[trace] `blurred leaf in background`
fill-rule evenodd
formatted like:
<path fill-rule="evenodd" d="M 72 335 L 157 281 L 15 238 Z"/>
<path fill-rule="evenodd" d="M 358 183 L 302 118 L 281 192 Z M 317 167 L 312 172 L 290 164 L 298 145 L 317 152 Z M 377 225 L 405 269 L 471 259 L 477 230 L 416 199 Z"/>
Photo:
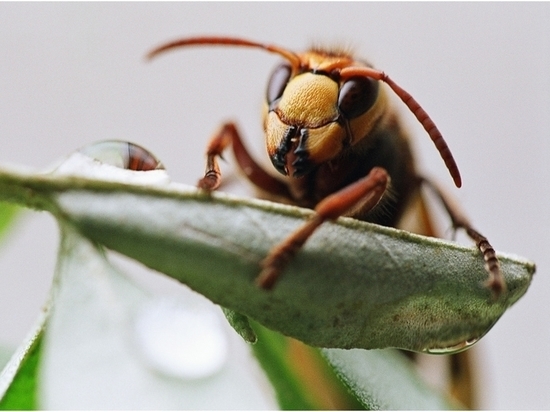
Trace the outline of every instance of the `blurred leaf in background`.
<path fill-rule="evenodd" d="M 15 204 L 6 202 L 0 201 L 0 246 L 2 243 L 2 241 L 13 226 L 22 209 L 22 208 Z"/>

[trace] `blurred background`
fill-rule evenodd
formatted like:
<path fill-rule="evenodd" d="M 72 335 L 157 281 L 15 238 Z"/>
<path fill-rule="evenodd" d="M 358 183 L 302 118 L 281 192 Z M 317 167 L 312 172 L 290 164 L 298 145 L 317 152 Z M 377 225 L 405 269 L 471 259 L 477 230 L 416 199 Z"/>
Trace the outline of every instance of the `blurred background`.
<path fill-rule="evenodd" d="M 400 105 L 412 133 L 420 169 L 452 189 L 477 226 L 499 251 L 520 255 L 535 261 L 538 269 L 528 294 L 510 309 L 475 349 L 482 377 L 482 409 L 550 409 L 550 359 L 549 253 L 550 241 L 547 231 L 550 206 L 550 138 L 550 3 L 200 3 L 0 3 L 0 164 L 19 164 L 41 170 L 80 147 L 101 139 L 126 139 L 147 147 L 163 161 L 173 180 L 193 184 L 203 172 L 205 143 L 222 120 L 236 119 L 252 152 L 265 159 L 260 114 L 267 78 L 279 58 L 259 51 L 227 48 L 195 48 L 169 54 L 145 63 L 144 54 L 159 43 L 178 37 L 199 34 L 227 34 L 277 44 L 300 51 L 314 44 L 349 46 L 392 77 L 423 105 L 445 136 L 461 169 L 464 184 L 460 191 L 452 188 L 452 182 L 426 133 Z M 46 298 L 55 265 L 58 236 L 56 224 L 49 215 L 29 212 L 21 216 L 13 233 L 0 244 L 0 345 L 16 346 L 26 334 Z"/>

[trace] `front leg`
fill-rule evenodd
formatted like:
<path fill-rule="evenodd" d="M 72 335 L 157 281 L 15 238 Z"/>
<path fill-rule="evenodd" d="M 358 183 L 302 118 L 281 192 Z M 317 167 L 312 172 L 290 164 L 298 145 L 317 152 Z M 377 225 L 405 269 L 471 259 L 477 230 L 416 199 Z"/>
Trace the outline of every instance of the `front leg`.
<path fill-rule="evenodd" d="M 334 220 L 350 211 L 360 207 L 363 211 L 372 210 L 381 199 L 385 192 L 390 180 L 389 176 L 385 170 L 379 167 L 374 167 L 367 176 L 326 197 L 315 207 L 315 212 L 309 220 L 282 242 L 271 250 L 267 257 L 261 263 L 262 269 L 260 274 L 256 279 L 256 284 L 265 289 L 271 289 L 285 268 L 306 241 L 321 224 L 328 220 Z"/>
<path fill-rule="evenodd" d="M 485 285 L 492 291 L 493 295 L 497 298 L 506 291 L 506 284 L 500 269 L 500 264 L 495 251 L 486 237 L 473 228 L 469 220 L 460 208 L 454 199 L 435 183 L 422 176 L 421 183 L 426 185 L 435 193 L 442 203 L 452 221 L 452 225 L 455 230 L 460 229 L 464 229 L 467 234 L 476 244 L 484 259 L 486 269 L 489 275 Z"/>
<path fill-rule="evenodd" d="M 218 157 L 223 158 L 222 155 L 226 148 L 231 144 L 238 165 L 242 171 L 252 183 L 261 189 L 272 194 L 281 196 L 290 197 L 289 191 L 286 185 L 281 181 L 272 176 L 256 163 L 248 152 L 243 143 L 234 123 L 225 123 L 212 138 L 208 144 L 206 168 L 204 177 L 200 179 L 197 185 L 199 188 L 209 192 L 215 190 L 220 186 L 221 180 L 221 172 L 218 163 Z"/>

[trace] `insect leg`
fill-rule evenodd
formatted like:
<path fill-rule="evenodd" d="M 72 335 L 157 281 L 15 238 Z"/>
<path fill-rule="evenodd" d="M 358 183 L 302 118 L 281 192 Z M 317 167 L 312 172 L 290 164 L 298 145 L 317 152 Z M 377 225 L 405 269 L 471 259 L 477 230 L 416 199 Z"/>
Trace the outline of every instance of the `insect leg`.
<path fill-rule="evenodd" d="M 200 179 L 196 186 L 206 191 L 212 191 L 217 189 L 221 182 L 221 171 L 218 164 L 217 157 L 222 157 L 223 152 L 232 141 L 231 124 L 224 124 L 210 141 L 208 145 L 206 154 L 207 158 L 206 167 L 204 177 Z"/>
<path fill-rule="evenodd" d="M 334 220 L 359 206 L 365 210 L 374 208 L 384 194 L 390 180 L 389 176 L 385 170 L 379 167 L 374 167 L 367 176 L 326 197 L 316 206 L 315 211 L 311 218 L 281 243 L 272 249 L 268 255 L 261 263 L 262 269 L 260 274 L 256 279 L 256 284 L 265 289 L 271 289 L 284 269 L 298 251 L 318 227 L 327 220 Z"/>
<path fill-rule="evenodd" d="M 506 284 L 504 279 L 500 270 L 500 265 L 494 249 L 489 242 L 487 238 L 477 231 L 471 224 L 466 216 L 453 198 L 434 182 L 424 177 L 421 177 L 421 183 L 429 187 L 436 195 L 440 199 L 450 218 L 454 229 L 464 229 L 467 234 L 476 244 L 483 256 L 486 270 L 489 276 L 485 284 L 493 293 L 495 297 L 500 296 L 506 289 Z"/>
<path fill-rule="evenodd" d="M 222 154 L 229 145 L 232 145 L 233 151 L 238 164 L 242 171 L 252 183 L 261 189 L 273 194 L 290 197 L 287 186 L 282 182 L 269 174 L 260 166 L 255 161 L 248 152 L 244 145 L 236 127 L 234 123 L 225 123 L 218 131 L 210 141 L 207 150 L 207 162 L 205 174 L 203 178 L 199 180 L 198 187 L 207 191 L 212 191 L 217 189 L 221 182 L 221 174 L 217 159 L 218 157 L 223 158 Z"/>

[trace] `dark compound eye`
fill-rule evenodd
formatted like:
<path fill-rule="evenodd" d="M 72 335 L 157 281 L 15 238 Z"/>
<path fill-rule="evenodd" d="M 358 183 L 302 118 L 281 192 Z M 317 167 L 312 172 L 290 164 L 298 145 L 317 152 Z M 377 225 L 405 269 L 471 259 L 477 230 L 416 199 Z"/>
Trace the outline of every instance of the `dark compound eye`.
<path fill-rule="evenodd" d="M 269 105 L 281 97 L 288 82 L 291 76 L 291 67 L 287 64 L 283 63 L 275 68 L 270 78 L 267 89 L 267 99 Z"/>
<path fill-rule="evenodd" d="M 378 93 L 378 89 L 379 85 L 377 80 L 364 77 L 352 77 L 341 86 L 338 99 L 338 106 L 340 111 L 348 120 L 359 116 L 363 114 L 372 107 L 376 100 Z"/>

